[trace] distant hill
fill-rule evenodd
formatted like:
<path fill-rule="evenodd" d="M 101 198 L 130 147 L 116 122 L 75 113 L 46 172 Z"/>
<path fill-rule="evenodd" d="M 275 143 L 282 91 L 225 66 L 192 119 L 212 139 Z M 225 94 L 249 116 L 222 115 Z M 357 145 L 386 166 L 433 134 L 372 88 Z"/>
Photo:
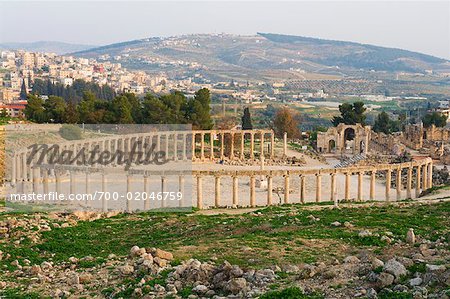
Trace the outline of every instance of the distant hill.
<path fill-rule="evenodd" d="M 328 65 L 334 65 L 342 67 L 369 68 L 369 69 L 391 71 L 421 71 L 417 64 L 438 64 L 445 63 L 446 60 L 429 55 L 400 49 L 383 47 L 352 42 L 329 40 L 314 38 L 297 36 L 263 33 L 257 33 L 262 36 L 276 43 L 292 44 L 298 47 L 314 45 L 315 49 L 316 55 L 321 56 L 311 60 Z M 334 48 L 339 51 L 330 51 L 330 48 Z"/>
<path fill-rule="evenodd" d="M 57 54 L 64 54 L 81 51 L 96 47 L 97 46 L 78 44 L 74 44 L 61 42 L 51 41 L 37 41 L 39 42 L 23 43 L 0 43 L 0 49 L 7 50 L 13 50 L 22 49 L 27 51 L 40 52 L 53 52 Z"/>
<path fill-rule="evenodd" d="M 120 62 L 127 67 L 143 69 L 150 71 L 163 71 L 188 74 L 193 72 L 193 65 L 199 65 L 195 71 L 208 77 L 222 80 L 241 79 L 300 79 L 317 78 L 332 79 L 338 77 L 352 76 L 356 73 L 378 71 L 390 73 L 401 72 L 424 73 L 428 70 L 450 72 L 450 61 L 428 55 L 410 51 L 351 42 L 327 40 L 308 37 L 295 36 L 266 33 L 258 33 L 257 35 L 247 36 L 224 34 L 201 34 L 177 36 L 165 38 L 151 38 L 129 41 L 80 51 L 73 54 L 86 57 L 97 57 L 101 55 L 120 56 Z"/>

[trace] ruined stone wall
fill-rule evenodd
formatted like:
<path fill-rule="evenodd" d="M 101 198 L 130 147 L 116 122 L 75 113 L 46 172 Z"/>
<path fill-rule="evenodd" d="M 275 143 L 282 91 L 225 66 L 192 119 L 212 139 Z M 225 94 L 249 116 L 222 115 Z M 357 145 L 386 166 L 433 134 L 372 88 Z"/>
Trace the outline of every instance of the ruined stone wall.
<path fill-rule="evenodd" d="M 406 149 L 404 145 L 400 143 L 401 134 L 390 134 L 388 135 L 383 133 L 379 133 L 371 132 L 371 141 L 370 146 L 372 150 L 385 154 L 392 155 L 400 155 L 404 153 Z"/>

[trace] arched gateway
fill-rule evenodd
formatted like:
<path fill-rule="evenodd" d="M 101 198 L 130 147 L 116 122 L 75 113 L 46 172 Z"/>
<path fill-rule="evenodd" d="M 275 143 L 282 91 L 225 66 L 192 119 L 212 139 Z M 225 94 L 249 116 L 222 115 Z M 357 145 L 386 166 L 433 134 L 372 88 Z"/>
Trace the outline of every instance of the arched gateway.
<path fill-rule="evenodd" d="M 336 127 L 331 127 L 325 132 L 319 132 L 317 138 L 317 149 L 323 153 L 332 153 L 334 152 L 342 154 L 357 154 L 361 153 L 365 154 L 369 151 L 368 147 L 370 138 L 371 130 L 371 126 L 362 126 L 361 124 L 351 125 L 340 124 Z"/>

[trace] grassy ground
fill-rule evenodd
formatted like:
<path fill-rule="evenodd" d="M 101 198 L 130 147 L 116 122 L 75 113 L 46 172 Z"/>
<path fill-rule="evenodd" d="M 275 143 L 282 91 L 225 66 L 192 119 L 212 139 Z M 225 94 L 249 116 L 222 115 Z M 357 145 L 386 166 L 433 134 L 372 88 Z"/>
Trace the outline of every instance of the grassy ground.
<path fill-rule="evenodd" d="M 408 229 L 413 228 L 417 234 L 433 240 L 443 235 L 449 240 L 450 214 L 450 201 L 428 205 L 411 205 L 403 207 L 393 207 L 389 206 L 361 208 L 325 209 L 314 211 L 304 209 L 300 206 L 287 206 L 266 208 L 259 212 L 239 215 L 221 215 L 209 216 L 186 213 L 145 213 L 130 215 L 123 215 L 91 222 L 80 222 L 77 226 L 57 229 L 42 233 L 42 243 L 33 244 L 25 238 L 18 246 L 12 242 L 0 243 L 0 250 L 12 254 L 11 258 L 0 261 L 0 267 L 10 267 L 10 262 L 16 259 L 28 258 L 34 264 L 45 260 L 62 261 L 72 256 L 81 258 L 89 255 L 96 257 L 99 264 L 109 254 L 126 255 L 133 245 L 144 247 L 159 247 L 173 252 L 177 260 L 182 260 L 192 257 L 202 260 L 208 260 L 213 257 L 220 261 L 225 260 L 244 266 L 261 267 L 306 262 L 322 261 L 333 258 L 340 258 L 361 247 L 380 252 L 385 245 L 376 234 L 382 235 L 387 231 L 392 232 L 395 239 L 403 239 Z M 350 221 L 355 228 L 333 227 L 329 224 L 335 221 Z M 364 229 L 374 232 L 373 236 L 362 238 L 358 237 L 358 232 Z M 309 220 L 309 214 L 321 219 L 318 221 Z M 2 214 L 0 221 L 8 215 Z"/>

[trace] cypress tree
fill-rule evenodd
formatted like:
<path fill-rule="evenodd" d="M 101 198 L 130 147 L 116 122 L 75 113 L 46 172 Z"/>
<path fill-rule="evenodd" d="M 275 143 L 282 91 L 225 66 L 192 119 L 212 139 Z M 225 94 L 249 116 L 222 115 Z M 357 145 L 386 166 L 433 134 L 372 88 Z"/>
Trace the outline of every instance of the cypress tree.
<path fill-rule="evenodd" d="M 21 87 L 20 96 L 20 100 L 27 100 L 27 92 L 25 83 L 25 79 L 23 79 Z"/>
<path fill-rule="evenodd" d="M 247 106 L 244 110 L 244 113 L 241 119 L 242 123 L 242 129 L 245 130 L 251 130 L 253 129 L 253 125 L 252 124 L 250 112 L 248 107 Z"/>

